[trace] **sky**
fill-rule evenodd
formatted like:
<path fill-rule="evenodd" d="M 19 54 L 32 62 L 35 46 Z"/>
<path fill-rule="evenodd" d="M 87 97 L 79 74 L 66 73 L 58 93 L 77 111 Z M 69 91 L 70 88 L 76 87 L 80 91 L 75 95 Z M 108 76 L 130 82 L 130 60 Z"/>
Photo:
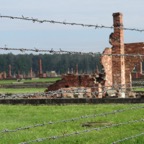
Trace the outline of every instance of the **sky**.
<path fill-rule="evenodd" d="M 112 14 L 116 12 L 121 12 L 123 15 L 124 27 L 133 28 L 144 29 L 144 20 L 143 16 L 144 12 L 144 0 L 130 0 L 132 1 L 122 0 L 117 1 L 115 0 L 53 0 L 5 0 L 0 0 L 0 15 L 23 17 L 22 16 L 36 18 L 43 20 L 52 20 L 66 22 L 72 22 L 76 23 L 89 24 L 111 26 L 113 25 L 113 19 Z M 112 47 L 109 43 L 109 36 L 113 31 L 113 29 L 99 29 L 77 26 L 72 26 L 56 24 L 46 23 L 34 23 L 30 21 L 16 20 L 0 18 L 0 47 L 19 48 L 34 48 L 50 50 L 51 49 L 58 50 L 60 49 L 69 51 L 88 52 L 101 52 L 107 47 Z M 124 39 L 125 43 L 140 42 L 144 42 L 144 32 L 124 31 Z M 11 52 L 14 54 L 22 53 L 18 51 L 2 51 L 1 49 L 1 54 Z"/>

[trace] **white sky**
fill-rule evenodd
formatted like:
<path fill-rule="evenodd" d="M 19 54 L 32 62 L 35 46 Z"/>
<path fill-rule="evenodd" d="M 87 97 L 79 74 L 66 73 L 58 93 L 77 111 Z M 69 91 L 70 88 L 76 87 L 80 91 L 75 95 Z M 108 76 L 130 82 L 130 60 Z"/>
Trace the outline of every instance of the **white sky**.
<path fill-rule="evenodd" d="M 113 26 L 113 20 L 112 13 L 117 12 L 123 13 L 124 27 L 144 29 L 144 20 L 143 16 L 144 12 L 144 0 L 129 0 L 131 1 L 123 0 L 118 1 L 114 0 L 52 0 L 4 0 L 0 0 L 0 14 L 3 15 L 13 16 L 17 16 L 21 17 L 22 15 L 27 17 L 31 17 L 41 19 L 70 22 L 80 23 L 87 24 L 96 24 L 100 25 Z M 0 18 L 0 47 L 8 46 L 6 47 L 25 48 L 29 48 L 50 49 L 59 50 L 59 48 L 66 50 L 70 50 L 86 52 L 102 52 L 105 47 L 111 47 L 109 43 L 109 35 L 114 30 L 110 29 L 104 29 L 84 28 L 80 26 L 68 26 L 56 24 L 45 23 L 41 24 L 37 23 L 33 23 L 29 21 L 16 20 L 4 19 Z M 144 32 L 125 31 L 125 43 L 138 42 L 144 42 Z M 12 50 L 11 52 L 15 54 L 19 52 L 13 51 Z M 3 50 L 1 53 L 5 53 Z"/>

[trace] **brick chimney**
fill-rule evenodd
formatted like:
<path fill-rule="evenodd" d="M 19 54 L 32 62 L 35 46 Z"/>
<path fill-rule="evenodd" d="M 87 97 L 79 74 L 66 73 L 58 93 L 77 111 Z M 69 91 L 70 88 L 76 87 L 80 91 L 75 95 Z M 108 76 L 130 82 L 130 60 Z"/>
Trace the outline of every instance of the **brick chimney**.
<path fill-rule="evenodd" d="M 11 72 L 11 65 L 9 65 L 8 68 L 8 78 L 11 78 L 12 77 Z"/>
<path fill-rule="evenodd" d="M 39 60 L 39 64 L 38 62 L 39 66 L 39 77 L 42 77 L 43 72 L 42 71 L 42 62 L 40 58 Z"/>
<path fill-rule="evenodd" d="M 30 71 L 30 78 L 34 77 L 33 76 L 33 71 L 31 66 Z"/>
<path fill-rule="evenodd" d="M 113 18 L 114 34 L 113 32 L 110 36 L 110 42 L 112 45 L 112 54 L 124 54 L 124 40 L 123 23 L 123 16 L 122 14 L 118 12 L 119 13 L 115 13 L 113 14 Z M 124 56 L 112 56 L 112 71 L 113 77 L 112 75 L 113 83 L 114 84 L 126 85 L 125 84 L 125 60 Z"/>
<path fill-rule="evenodd" d="M 76 67 L 75 74 L 78 75 L 78 64 L 76 64 Z"/>

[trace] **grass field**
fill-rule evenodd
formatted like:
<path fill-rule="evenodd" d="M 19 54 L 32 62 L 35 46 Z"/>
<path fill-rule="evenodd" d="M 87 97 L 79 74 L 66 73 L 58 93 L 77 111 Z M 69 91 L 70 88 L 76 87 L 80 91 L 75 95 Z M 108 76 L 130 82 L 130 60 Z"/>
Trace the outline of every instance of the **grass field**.
<path fill-rule="evenodd" d="M 21 82 L 26 83 L 33 83 L 46 82 L 50 82 L 48 83 L 53 82 L 54 82 L 61 79 L 62 78 L 40 78 L 36 79 L 22 79 Z M 18 81 L 16 80 L 0 80 L 0 85 L 11 84 L 15 83 L 16 82 Z"/>
<path fill-rule="evenodd" d="M 133 88 L 133 91 L 144 91 L 144 88 Z"/>
<path fill-rule="evenodd" d="M 11 94 L 26 93 L 32 93 L 43 92 L 47 89 L 45 88 L 16 88 L 18 89 L 14 88 L 0 88 L 0 94 Z M 48 82 L 46 83 L 51 83 L 61 79 L 62 78 L 38 78 L 40 79 L 35 79 L 29 80 L 31 79 L 24 80 L 26 79 L 21 80 L 21 82 L 26 83 L 43 83 Z M 0 80 L 0 85 L 8 85 L 8 84 L 12 85 L 16 83 L 18 81 L 16 80 Z"/>
<path fill-rule="evenodd" d="M 47 89 L 45 88 L 17 88 L 19 89 L 11 88 L 0 88 L 0 94 L 12 94 L 25 93 L 36 93 L 43 92 Z"/>
<path fill-rule="evenodd" d="M 37 106 L 25 105 L 0 105 L 0 144 L 15 144 L 23 142 L 27 142 L 31 141 L 32 143 L 38 143 L 32 141 L 37 139 L 41 140 L 40 144 L 110 144 L 116 141 L 132 135 L 140 134 L 140 133 L 144 132 L 144 121 L 136 122 L 118 126 L 112 127 L 112 124 L 116 124 L 130 121 L 144 119 L 144 104 L 98 104 L 96 105 L 59 105 L 53 106 L 41 105 Z M 121 144 L 144 144 L 144 135 L 125 141 Z M 103 114 L 108 112 L 112 112 L 114 110 L 121 110 L 123 109 L 128 109 L 118 113 L 112 114 Z M 32 128 L 20 130 L 16 128 L 26 127 L 28 126 L 32 126 Z M 5 129 L 10 130 L 17 130 L 14 132 L 4 132 Z M 54 136 L 53 139 L 47 139 L 45 140 L 40 138 L 46 138 Z M 85 133 L 78 133 L 85 130 L 91 130 L 93 131 L 88 131 Z M 93 130 L 94 128 L 100 128 L 99 131 Z M 72 120 L 65 122 L 60 120 L 67 120 L 68 119 Z M 93 116 L 96 114 L 102 114 L 98 116 Z M 80 116 L 89 116 L 86 118 Z M 101 129 L 103 127 L 107 127 L 105 126 L 109 126 L 109 127 Z M 72 136 L 68 134 L 74 133 Z M 129 109 L 129 108 L 135 107 L 133 109 Z M 57 136 L 63 136 L 58 138 Z M 43 125 L 36 125 L 41 124 Z"/>

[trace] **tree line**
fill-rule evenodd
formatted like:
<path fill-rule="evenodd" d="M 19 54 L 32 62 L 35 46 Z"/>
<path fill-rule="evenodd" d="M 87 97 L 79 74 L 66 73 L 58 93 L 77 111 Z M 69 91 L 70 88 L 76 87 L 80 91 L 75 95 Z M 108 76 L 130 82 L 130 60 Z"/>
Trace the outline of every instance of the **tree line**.
<path fill-rule="evenodd" d="M 0 72 L 8 72 L 8 66 L 11 65 L 11 68 L 12 74 L 18 74 L 19 71 L 22 74 L 27 74 L 29 73 L 31 68 L 32 68 L 33 72 L 37 73 L 39 68 L 38 62 L 40 58 L 41 59 L 43 72 L 56 71 L 56 73 L 61 74 L 67 73 L 68 69 L 71 71 L 71 69 L 75 69 L 76 65 L 78 65 L 79 74 L 80 73 L 91 73 L 95 71 L 98 67 L 100 71 L 102 68 L 102 67 L 100 63 L 100 55 L 97 54 L 92 56 L 93 55 L 87 54 L 81 54 L 83 55 L 77 54 L 41 54 L 37 55 L 31 54 L 19 54 L 15 55 L 11 53 L 7 54 L 0 54 Z"/>

